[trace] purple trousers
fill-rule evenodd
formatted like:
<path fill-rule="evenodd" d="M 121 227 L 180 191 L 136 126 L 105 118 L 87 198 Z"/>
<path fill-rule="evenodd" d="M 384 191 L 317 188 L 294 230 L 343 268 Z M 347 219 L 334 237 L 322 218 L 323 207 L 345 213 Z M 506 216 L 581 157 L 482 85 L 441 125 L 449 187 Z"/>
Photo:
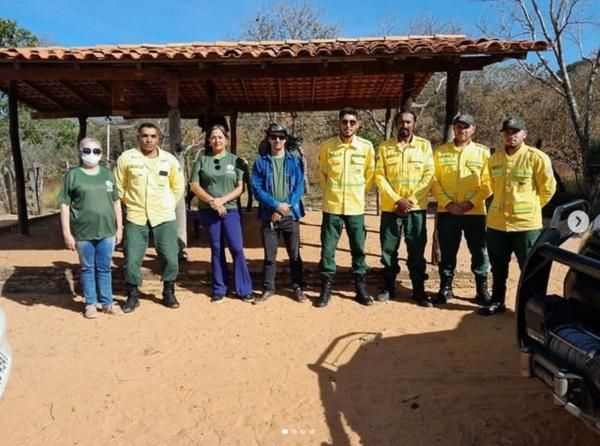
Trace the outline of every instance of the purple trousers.
<path fill-rule="evenodd" d="M 233 269 L 236 294 L 241 297 L 252 294 L 252 284 L 243 249 L 243 242 L 240 213 L 234 209 L 228 209 L 227 214 L 221 217 L 213 209 L 200 209 L 200 220 L 209 235 L 211 250 L 211 262 L 213 294 L 223 295 L 227 294 L 228 274 L 225 253 L 225 243 L 227 244 L 233 259 Z"/>

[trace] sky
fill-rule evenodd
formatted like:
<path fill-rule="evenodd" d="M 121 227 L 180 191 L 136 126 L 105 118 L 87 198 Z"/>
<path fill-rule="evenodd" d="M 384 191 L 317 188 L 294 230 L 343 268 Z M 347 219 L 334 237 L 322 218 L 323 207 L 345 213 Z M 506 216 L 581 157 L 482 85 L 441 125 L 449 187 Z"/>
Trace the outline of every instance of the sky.
<path fill-rule="evenodd" d="M 179 43 L 201 41 L 240 40 L 241 24 L 259 11 L 277 2 L 272 0 L 224 0 L 211 2 L 194 0 L 146 0 L 140 1 L 118 0 L 0 0 L 0 17 L 17 20 L 19 26 L 26 28 L 46 41 L 59 46 L 92 46 L 102 44 Z M 322 10 L 323 22 L 327 24 L 341 23 L 341 37 L 356 37 L 382 35 L 380 24 L 387 17 L 401 17 L 400 26 L 394 34 L 406 34 L 406 26 L 413 19 L 423 15 L 435 17 L 440 22 L 453 21 L 464 25 L 464 33 L 471 37 L 480 37 L 484 35 L 476 26 L 484 19 L 492 24 L 500 12 L 489 4 L 474 0 L 446 0 L 408 1 L 404 2 L 389 0 L 314 0 L 309 3 Z M 600 27 L 585 30 L 584 51 L 600 46 Z M 586 17 L 594 17 L 600 21 L 600 0 L 587 0 L 589 7 Z M 569 62 L 577 59 L 577 51 L 569 50 Z"/>

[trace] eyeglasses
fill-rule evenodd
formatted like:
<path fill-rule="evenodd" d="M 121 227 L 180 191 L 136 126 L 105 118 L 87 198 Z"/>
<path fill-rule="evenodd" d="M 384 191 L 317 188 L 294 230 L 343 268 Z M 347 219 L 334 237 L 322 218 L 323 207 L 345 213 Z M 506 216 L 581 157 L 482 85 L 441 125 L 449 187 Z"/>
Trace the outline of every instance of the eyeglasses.
<path fill-rule="evenodd" d="M 81 149 L 81 153 L 87 155 L 88 155 L 91 153 L 93 153 L 95 155 L 100 155 L 102 154 L 102 150 L 98 148 L 89 148 L 85 147 Z"/>
<path fill-rule="evenodd" d="M 214 159 L 213 160 L 215 170 L 220 170 L 221 166 L 220 165 L 220 159 L 216 158 Z"/>
<path fill-rule="evenodd" d="M 269 134 L 269 139 L 274 140 L 282 140 L 282 141 L 286 139 L 286 137 L 285 135 L 281 135 L 271 134 L 270 136 Z"/>
<path fill-rule="evenodd" d="M 342 125 L 346 125 L 353 126 L 357 124 L 357 122 L 356 120 L 352 120 L 345 119 L 341 120 L 341 122 Z"/>

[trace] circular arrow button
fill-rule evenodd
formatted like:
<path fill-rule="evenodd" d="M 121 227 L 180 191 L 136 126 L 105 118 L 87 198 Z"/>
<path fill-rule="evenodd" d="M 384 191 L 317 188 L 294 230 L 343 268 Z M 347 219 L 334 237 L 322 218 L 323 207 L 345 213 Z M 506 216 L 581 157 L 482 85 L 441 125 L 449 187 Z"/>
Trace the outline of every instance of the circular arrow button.
<path fill-rule="evenodd" d="M 587 214 L 584 211 L 578 210 L 572 212 L 568 217 L 567 221 L 568 227 L 572 232 L 577 233 L 582 233 L 586 231 L 589 227 L 590 222 Z"/>

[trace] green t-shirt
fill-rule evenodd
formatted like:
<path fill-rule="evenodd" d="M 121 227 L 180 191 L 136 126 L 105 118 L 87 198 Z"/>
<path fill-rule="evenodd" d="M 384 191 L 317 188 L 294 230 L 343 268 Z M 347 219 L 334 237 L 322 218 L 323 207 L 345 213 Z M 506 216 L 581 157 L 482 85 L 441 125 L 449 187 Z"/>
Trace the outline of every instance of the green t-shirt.
<path fill-rule="evenodd" d="M 90 240 L 98 240 L 114 236 L 116 232 L 116 222 L 114 208 L 114 202 L 118 200 L 118 193 L 115 179 L 111 171 L 100 165 L 98 172 L 92 175 L 85 173 L 84 169 L 78 166 L 71 169 L 66 173 L 63 186 L 59 195 L 59 203 L 70 205 L 70 225 L 73 236 L 77 241 Z"/>
<path fill-rule="evenodd" d="M 284 166 L 285 154 L 277 157 L 273 156 L 269 156 L 273 164 L 273 180 L 272 184 L 273 190 L 273 197 L 280 202 L 286 202 L 289 193 L 288 189 L 285 175 Z"/>
<path fill-rule="evenodd" d="M 230 152 L 226 152 L 223 156 L 217 157 L 210 154 L 201 154 L 192 169 L 191 182 L 198 182 L 201 187 L 209 194 L 213 197 L 222 197 L 236 188 L 238 182 L 243 180 L 243 167 L 240 159 L 234 154 Z M 225 208 L 230 209 L 235 209 L 238 207 L 237 200 L 233 200 L 225 204 Z M 199 199 L 199 208 L 210 208 L 209 204 Z"/>

